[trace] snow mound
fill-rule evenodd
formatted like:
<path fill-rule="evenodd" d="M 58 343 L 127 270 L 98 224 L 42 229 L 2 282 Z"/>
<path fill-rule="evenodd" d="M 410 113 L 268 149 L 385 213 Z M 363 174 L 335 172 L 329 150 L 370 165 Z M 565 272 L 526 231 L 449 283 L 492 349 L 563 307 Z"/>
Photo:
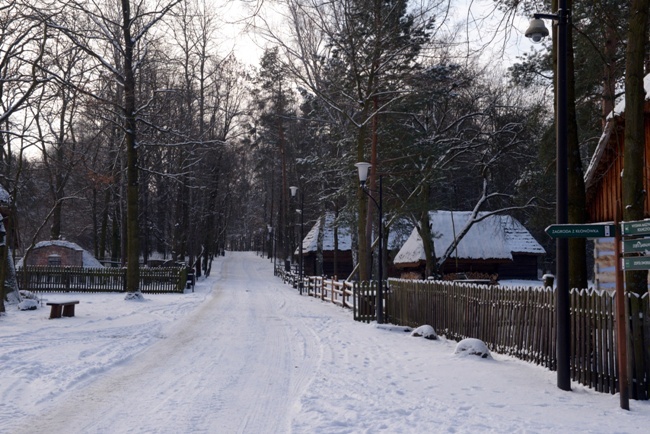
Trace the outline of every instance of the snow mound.
<path fill-rule="evenodd" d="M 25 299 L 19 303 L 18 304 L 18 309 L 22 311 L 29 310 L 36 310 L 38 307 L 38 301 L 33 299 Z"/>
<path fill-rule="evenodd" d="M 481 358 L 492 359 L 492 357 L 485 343 L 479 339 L 471 338 L 467 338 L 460 341 L 457 345 L 455 349 L 454 354 L 461 356 L 465 356 L 474 355 L 481 357 Z"/>
<path fill-rule="evenodd" d="M 134 301 L 141 302 L 145 301 L 145 299 L 142 293 L 138 292 L 136 293 L 127 293 L 125 296 L 124 300 L 129 301 Z"/>
<path fill-rule="evenodd" d="M 428 325 L 422 325 L 414 330 L 411 334 L 411 336 L 416 337 L 424 337 L 425 339 L 432 340 L 436 340 L 438 337 L 435 331 L 432 326 Z"/>

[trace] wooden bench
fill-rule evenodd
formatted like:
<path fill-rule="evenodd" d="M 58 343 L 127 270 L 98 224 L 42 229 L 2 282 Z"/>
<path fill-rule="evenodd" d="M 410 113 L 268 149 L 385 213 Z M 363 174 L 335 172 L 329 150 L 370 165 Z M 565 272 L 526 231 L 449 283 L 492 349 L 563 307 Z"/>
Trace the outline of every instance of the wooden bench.
<path fill-rule="evenodd" d="M 47 302 L 46 304 L 51 307 L 50 319 L 61 318 L 62 316 L 67 317 L 74 317 L 75 311 L 75 305 L 79 303 L 79 301 L 73 300 L 74 301 L 54 302 Z"/>

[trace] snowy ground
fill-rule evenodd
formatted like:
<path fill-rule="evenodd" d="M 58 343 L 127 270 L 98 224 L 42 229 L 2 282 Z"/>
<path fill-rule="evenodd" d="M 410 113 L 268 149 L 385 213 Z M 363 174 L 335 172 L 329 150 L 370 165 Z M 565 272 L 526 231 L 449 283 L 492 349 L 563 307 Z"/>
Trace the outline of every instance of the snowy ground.
<path fill-rule="evenodd" d="M 300 294 L 273 276 L 272 263 L 251 253 L 226 253 L 213 268 L 213 277 L 199 281 L 194 293 L 170 295 L 146 295 L 146 302 L 126 302 L 120 294 L 73 294 L 79 301 L 76 317 L 48 320 L 49 308 L 21 312 L 13 309 L 0 318 L 0 363 L 3 369 L 0 384 L 0 433 L 433 433 L 532 432 L 647 433 L 650 426 L 650 402 L 631 401 L 631 411 L 620 410 L 618 395 L 601 394 L 575 384 L 571 393 L 557 389 L 555 373 L 496 353 L 491 360 L 453 355 L 456 342 L 411 337 L 408 333 L 354 322 L 350 311 Z M 69 295 L 51 294 L 46 299 L 68 299 Z"/>

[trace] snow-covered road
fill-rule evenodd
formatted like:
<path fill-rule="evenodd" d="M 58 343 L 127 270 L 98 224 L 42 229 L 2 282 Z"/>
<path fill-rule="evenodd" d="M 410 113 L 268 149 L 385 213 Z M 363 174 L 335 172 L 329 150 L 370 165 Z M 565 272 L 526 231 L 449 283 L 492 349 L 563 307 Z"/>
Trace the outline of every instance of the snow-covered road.
<path fill-rule="evenodd" d="M 195 293 L 148 295 L 143 303 L 124 301 L 122 294 L 73 294 L 80 300 L 76 317 L 48 320 L 47 308 L 22 312 L 15 310 L 0 318 L 0 433 L 58 434 L 87 433 L 246 433 L 328 433 L 535 432 L 645 433 L 650 425 L 650 403 L 631 401 L 632 412 L 618 409 L 618 396 L 598 393 L 574 384 L 572 393 L 557 389 L 553 372 L 504 356 L 494 355 L 494 360 L 454 355 L 455 342 L 443 339 L 432 341 L 412 337 L 400 330 L 353 322 L 351 311 L 302 295 L 273 276 L 270 261 L 250 253 L 229 252 L 214 265 L 213 276 L 198 283 Z M 70 298 L 52 294 L 49 299 Z"/>
<path fill-rule="evenodd" d="M 226 260 L 212 297 L 205 301 L 192 315 L 176 325 L 149 349 L 86 387 L 67 393 L 64 399 L 60 399 L 30 426 L 26 427 L 28 432 L 105 433 L 151 432 L 152 427 L 163 427 L 168 433 L 236 433 L 289 432 L 291 417 L 320 357 L 319 337 L 303 322 L 295 304 L 287 301 L 287 297 L 296 297 L 293 292 L 269 283 L 273 278 L 265 267 L 263 272 L 239 255 L 233 254 Z"/>

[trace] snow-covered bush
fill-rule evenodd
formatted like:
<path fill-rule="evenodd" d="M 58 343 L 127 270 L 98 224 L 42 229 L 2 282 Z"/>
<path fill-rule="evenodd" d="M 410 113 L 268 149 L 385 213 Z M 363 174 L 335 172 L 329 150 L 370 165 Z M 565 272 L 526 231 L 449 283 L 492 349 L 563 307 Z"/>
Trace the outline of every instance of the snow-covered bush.
<path fill-rule="evenodd" d="M 484 358 L 493 359 L 485 343 L 479 339 L 471 338 L 467 338 L 460 341 L 457 345 L 455 349 L 454 354 L 462 356 L 471 355 L 475 355 Z"/>
<path fill-rule="evenodd" d="M 436 340 L 438 337 L 435 331 L 432 326 L 428 325 L 422 325 L 414 330 L 411 334 L 411 336 L 416 337 L 423 337 L 426 339 L 432 340 Z"/>
<path fill-rule="evenodd" d="M 38 300 L 32 299 L 23 299 L 19 304 L 18 302 L 18 307 L 21 311 L 30 310 L 35 310 L 37 309 L 39 304 Z"/>

